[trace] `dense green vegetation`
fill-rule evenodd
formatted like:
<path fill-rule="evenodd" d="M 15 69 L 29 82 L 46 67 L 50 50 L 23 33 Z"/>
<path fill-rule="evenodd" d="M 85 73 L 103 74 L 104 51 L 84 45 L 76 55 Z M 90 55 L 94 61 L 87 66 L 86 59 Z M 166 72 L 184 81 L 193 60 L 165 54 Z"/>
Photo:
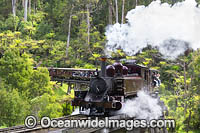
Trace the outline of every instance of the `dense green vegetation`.
<path fill-rule="evenodd" d="M 25 117 L 29 114 L 33 114 L 38 117 L 44 116 L 57 117 L 70 114 L 72 110 L 70 103 L 71 95 L 66 95 L 67 89 L 67 85 L 62 86 L 50 81 L 49 72 L 44 66 L 65 67 L 93 68 L 98 67 L 97 58 L 103 54 L 106 41 L 105 32 L 106 25 L 116 23 L 117 20 L 115 0 L 87 0 L 83 1 L 79 0 L 17 0 L 1 0 L 0 3 L 0 127 L 5 127 L 23 124 Z M 162 84 L 160 88 L 161 96 L 167 105 L 169 110 L 169 114 L 168 118 L 176 119 L 176 132 L 199 132 L 200 130 L 200 77 L 200 51 L 190 51 L 184 55 L 173 61 L 166 60 L 162 58 L 158 50 L 148 47 L 133 57 L 127 56 L 122 50 L 118 50 L 113 56 L 124 56 L 137 59 L 139 63 L 152 68 L 158 69 L 161 72 Z M 122 16 L 137 5 L 147 5 L 153 0 L 118 0 L 118 22 L 126 22 Z M 167 3 L 173 4 L 179 0 L 160 0 Z M 34 66 L 40 67 L 36 70 L 32 70 Z M 69 105 L 64 104 L 63 101 L 69 101 Z M 124 3 L 124 14 L 122 9 Z"/>

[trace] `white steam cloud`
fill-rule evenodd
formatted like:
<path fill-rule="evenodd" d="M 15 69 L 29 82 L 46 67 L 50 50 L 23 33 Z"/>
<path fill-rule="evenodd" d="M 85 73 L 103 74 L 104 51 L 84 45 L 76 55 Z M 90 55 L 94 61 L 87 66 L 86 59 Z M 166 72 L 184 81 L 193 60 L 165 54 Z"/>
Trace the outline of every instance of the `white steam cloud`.
<path fill-rule="evenodd" d="M 79 113 L 79 108 L 77 108 L 70 114 L 73 115 L 78 115 Z"/>
<path fill-rule="evenodd" d="M 137 119 L 144 119 L 148 120 L 155 119 L 159 119 L 162 115 L 162 114 L 165 109 L 164 104 L 163 105 L 158 102 L 160 101 L 156 98 L 154 98 L 147 93 L 143 91 L 139 91 L 137 94 L 137 97 L 133 99 L 129 99 L 125 102 L 120 110 L 116 112 L 111 112 L 110 111 L 111 115 L 121 114 L 125 114 L 129 116 L 130 117 L 135 117 Z M 79 114 L 79 108 L 76 108 L 72 114 L 70 115 L 75 115 Z M 82 112 L 82 113 L 86 115 L 89 115 L 90 110 L 89 109 Z"/>
<path fill-rule="evenodd" d="M 107 51 L 114 51 L 118 48 L 122 48 L 126 52 L 132 55 L 141 50 L 148 45 L 159 48 L 159 50 L 165 57 L 174 58 L 181 54 L 188 48 L 192 48 L 195 50 L 200 47 L 200 10 L 197 6 L 196 0 L 187 0 L 183 2 L 176 4 L 172 6 L 166 3 L 161 4 L 160 0 L 152 2 L 148 7 L 142 6 L 138 6 L 134 9 L 128 12 L 126 17 L 129 22 L 125 24 L 121 24 L 117 23 L 113 25 L 108 26 L 106 30 L 107 42 L 106 47 L 107 45 Z"/>
<path fill-rule="evenodd" d="M 143 91 L 140 91 L 137 93 L 138 97 L 135 97 L 137 98 L 131 100 L 127 100 L 123 105 L 122 109 L 119 111 L 117 112 L 120 114 L 125 114 L 129 116 L 130 117 L 135 117 L 137 119 L 147 119 L 145 120 L 158 119 L 161 115 L 162 117 L 162 109 L 160 105 L 159 104 L 157 99 L 153 98 L 149 95 Z"/>
<path fill-rule="evenodd" d="M 72 115 L 76 115 L 80 114 L 79 109 L 80 108 L 76 108 L 71 114 Z M 89 115 L 90 111 L 90 109 L 87 109 L 81 112 L 81 113 L 85 115 Z"/>

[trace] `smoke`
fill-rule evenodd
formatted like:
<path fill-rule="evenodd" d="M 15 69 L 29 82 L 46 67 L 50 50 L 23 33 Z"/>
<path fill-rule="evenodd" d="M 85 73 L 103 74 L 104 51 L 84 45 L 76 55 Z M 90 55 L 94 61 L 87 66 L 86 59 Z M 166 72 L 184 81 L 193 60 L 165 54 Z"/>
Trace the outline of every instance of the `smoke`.
<path fill-rule="evenodd" d="M 140 91 L 137 93 L 138 97 L 135 97 L 137 98 L 131 100 L 127 100 L 123 105 L 122 109 L 119 111 L 117 112 L 120 114 L 125 114 L 129 116 L 130 117 L 136 117 L 136 119 L 147 119 L 145 120 L 158 119 L 161 115 L 162 117 L 162 109 L 160 105 L 158 104 L 158 100 L 154 98 L 153 98 L 145 92 L 144 91 Z"/>
<path fill-rule="evenodd" d="M 131 55 L 133 55 L 140 51 L 148 45 L 158 48 L 159 50 L 164 56 L 172 59 L 175 58 L 189 48 L 193 48 L 195 50 L 200 47 L 200 36 L 199 38 L 200 32 L 200 8 L 196 7 L 197 3 L 193 0 L 185 0 L 187 1 L 177 3 L 173 6 L 166 3 L 161 4 L 160 0 L 152 2 L 149 6 L 145 7 L 146 6 L 138 6 L 127 13 L 126 17 L 128 22 L 125 24 L 121 24 L 117 23 L 113 25 L 108 26 L 105 33 L 107 37 L 106 51 L 114 51 L 119 48 L 123 49 L 126 52 Z"/>
<path fill-rule="evenodd" d="M 164 108 L 163 106 L 165 105 L 161 105 L 158 100 L 158 99 L 152 97 L 147 93 L 143 91 L 139 91 L 136 98 L 127 100 L 123 105 L 121 110 L 120 110 L 116 112 L 111 112 L 110 111 L 111 115 L 124 114 L 128 115 L 130 117 L 135 117 L 137 119 L 144 119 L 148 120 L 155 119 L 159 119 L 162 114 Z M 74 109 L 76 110 L 70 115 L 75 115 L 79 114 L 79 108 Z M 83 110 L 82 114 L 87 115 L 89 115 L 90 110 L 89 109 L 84 111 Z"/>
<path fill-rule="evenodd" d="M 71 114 L 72 115 L 76 115 L 80 114 L 79 109 L 80 108 L 76 108 Z M 90 109 L 85 109 L 85 110 L 81 112 L 81 114 L 88 115 L 89 115 L 90 111 Z"/>
<path fill-rule="evenodd" d="M 71 114 L 71 115 L 75 115 L 79 114 L 79 108 L 76 108 Z"/>

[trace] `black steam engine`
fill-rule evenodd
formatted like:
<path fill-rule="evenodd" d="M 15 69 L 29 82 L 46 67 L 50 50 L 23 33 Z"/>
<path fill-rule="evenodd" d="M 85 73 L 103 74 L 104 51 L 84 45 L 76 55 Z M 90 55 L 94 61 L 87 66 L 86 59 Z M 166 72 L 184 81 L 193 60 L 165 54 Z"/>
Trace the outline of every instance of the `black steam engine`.
<path fill-rule="evenodd" d="M 136 96 L 138 91 L 142 89 L 152 93 L 155 86 L 153 83 L 153 76 L 156 72 L 155 70 L 151 70 L 148 68 L 144 66 L 138 65 L 132 60 L 128 61 L 123 64 L 119 62 L 117 62 L 112 65 L 110 65 L 106 66 L 106 58 L 101 58 L 101 70 L 100 72 L 97 70 L 94 75 L 90 79 L 89 90 L 83 90 L 75 91 L 75 97 L 72 102 L 73 107 L 74 106 L 79 106 L 79 109 L 80 113 L 84 112 L 87 110 L 89 113 L 89 115 L 107 115 L 112 111 L 121 109 L 122 105 L 122 104 L 127 98 L 131 98 Z"/>

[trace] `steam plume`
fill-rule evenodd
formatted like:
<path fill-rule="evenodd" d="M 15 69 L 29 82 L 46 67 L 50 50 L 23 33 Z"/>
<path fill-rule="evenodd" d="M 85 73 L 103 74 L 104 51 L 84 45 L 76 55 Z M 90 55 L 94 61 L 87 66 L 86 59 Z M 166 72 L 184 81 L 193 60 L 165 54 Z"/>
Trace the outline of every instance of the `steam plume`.
<path fill-rule="evenodd" d="M 143 91 L 140 91 L 136 94 L 139 96 L 134 99 L 126 101 L 122 108 L 118 113 L 121 114 L 121 113 L 126 114 L 131 117 L 136 117 L 138 119 L 147 119 L 145 120 L 158 119 L 161 115 L 162 117 L 162 109 L 160 105 L 158 104 L 158 100 L 154 98 L 153 98 L 149 95 Z"/>
<path fill-rule="evenodd" d="M 141 50 L 148 45 L 152 45 L 153 47 L 157 47 L 159 50 L 165 57 L 174 58 L 183 53 L 186 49 L 191 48 L 195 50 L 200 47 L 200 36 L 199 38 L 200 32 L 200 9 L 196 5 L 198 4 L 193 0 L 187 0 L 183 2 L 176 4 L 172 6 L 166 3 L 161 4 L 160 0 L 152 2 L 148 7 L 142 6 L 138 6 L 127 13 L 126 17 L 129 23 L 123 24 L 117 23 L 113 25 L 108 26 L 106 30 L 107 42 L 106 46 L 108 51 L 114 51 L 118 48 L 122 48 L 126 52 L 132 55 Z"/>
<path fill-rule="evenodd" d="M 71 114 L 71 115 L 75 115 L 79 114 L 79 108 L 76 108 Z"/>

